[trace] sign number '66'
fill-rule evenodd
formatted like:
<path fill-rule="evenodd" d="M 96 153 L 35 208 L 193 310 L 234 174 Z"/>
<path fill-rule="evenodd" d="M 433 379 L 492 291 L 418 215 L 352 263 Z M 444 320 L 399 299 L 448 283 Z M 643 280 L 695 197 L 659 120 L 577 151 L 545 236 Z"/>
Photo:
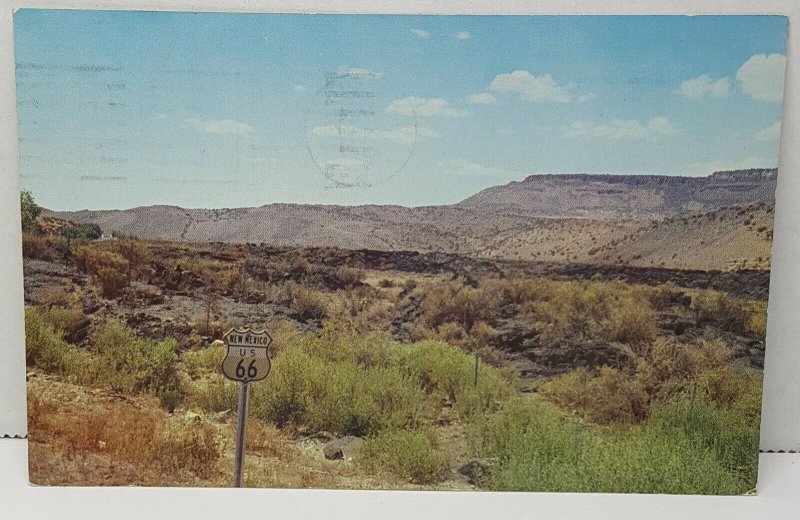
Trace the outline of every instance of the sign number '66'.
<path fill-rule="evenodd" d="M 225 334 L 224 341 L 227 346 L 227 353 L 222 364 L 222 372 L 226 378 L 245 383 L 262 380 L 267 377 L 271 367 L 271 363 L 268 353 L 268 348 L 272 341 L 271 336 L 265 331 L 252 331 L 248 329 L 234 329 Z"/>

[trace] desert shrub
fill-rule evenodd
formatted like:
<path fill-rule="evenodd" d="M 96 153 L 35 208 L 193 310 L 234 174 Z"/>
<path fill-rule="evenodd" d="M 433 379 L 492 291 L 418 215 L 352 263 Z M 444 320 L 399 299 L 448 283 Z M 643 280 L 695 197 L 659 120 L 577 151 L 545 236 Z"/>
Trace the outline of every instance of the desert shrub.
<path fill-rule="evenodd" d="M 714 454 L 680 429 L 676 427 L 647 425 L 624 430 L 612 430 L 596 438 L 593 448 L 587 453 L 585 465 L 589 468 L 589 486 L 584 485 L 583 490 L 620 493 L 718 494 L 740 494 L 752 488 L 749 484 L 743 484 L 736 472 L 729 469 Z"/>
<path fill-rule="evenodd" d="M 448 322 L 458 323 L 468 330 L 479 320 L 484 320 L 497 303 L 490 298 L 492 294 L 479 288 L 474 288 L 453 283 L 440 283 L 425 287 L 421 305 L 426 321 L 430 326 L 435 327 Z"/>
<path fill-rule="evenodd" d="M 611 308 L 605 328 L 605 336 L 607 340 L 639 346 L 655 339 L 657 333 L 656 320 L 648 306 L 644 306 L 636 301 L 627 300 Z"/>
<path fill-rule="evenodd" d="M 130 264 L 124 257 L 117 253 L 91 244 L 81 244 L 75 248 L 75 262 L 79 269 L 93 276 L 95 280 L 99 285 L 103 296 L 109 298 L 115 298 L 129 283 Z"/>
<path fill-rule="evenodd" d="M 328 310 L 328 302 L 324 294 L 317 290 L 305 287 L 293 281 L 285 282 L 283 287 L 284 299 L 288 304 L 290 308 L 301 320 L 320 319 L 326 317 Z"/>
<path fill-rule="evenodd" d="M 76 287 L 71 290 L 62 286 L 55 286 L 44 290 L 40 298 L 43 305 L 55 306 L 67 308 L 77 307 L 80 303 L 80 288 Z"/>
<path fill-rule="evenodd" d="M 525 282 L 515 281 L 500 284 L 499 289 L 504 298 L 520 302 L 521 314 L 531 320 L 535 329 L 539 332 L 539 342 L 545 346 L 557 346 L 565 342 L 574 341 L 600 340 L 608 342 L 617 342 L 639 345 L 655 338 L 656 326 L 650 303 L 644 293 L 635 287 L 619 282 L 599 282 L 595 281 L 565 282 L 536 279 Z"/>
<path fill-rule="evenodd" d="M 453 322 L 447 322 L 440 325 L 433 331 L 428 334 L 423 334 L 420 339 L 438 338 L 467 352 L 478 353 L 484 357 L 487 357 L 489 352 L 488 348 L 493 344 L 497 334 L 496 330 L 483 321 L 476 321 L 469 330 L 465 329 L 463 325 Z"/>
<path fill-rule="evenodd" d="M 147 249 L 143 243 L 135 239 L 125 238 L 127 239 L 114 240 L 112 250 L 125 260 L 126 275 L 128 283 L 136 278 L 140 274 L 148 259 Z"/>
<path fill-rule="evenodd" d="M 585 419 L 598 424 L 621 424 L 638 422 L 647 416 L 650 397 L 640 381 L 632 375 L 610 367 L 602 367 L 596 376 L 591 375 L 586 369 L 580 368 L 553 379 L 542 385 L 542 391 L 561 407 L 577 412 Z"/>
<path fill-rule="evenodd" d="M 52 237 L 37 234 L 27 231 L 23 231 L 22 238 L 22 247 L 23 257 L 25 258 L 49 261 L 53 261 L 62 256 L 60 250 L 59 246 Z"/>
<path fill-rule="evenodd" d="M 28 367 L 36 367 L 46 372 L 60 375 L 69 381 L 80 382 L 86 382 L 92 379 L 93 364 L 90 355 L 85 351 L 64 341 L 64 331 L 60 326 L 49 319 L 42 309 L 26 307 L 25 312 L 26 346 L 26 362 Z"/>
<path fill-rule="evenodd" d="M 750 316 L 747 323 L 747 330 L 762 337 L 766 337 L 767 323 L 767 301 L 755 301 L 750 303 Z"/>
<path fill-rule="evenodd" d="M 738 333 L 747 332 L 750 318 L 750 311 L 746 302 L 721 292 L 713 291 L 702 291 L 693 295 L 691 305 L 696 314 L 698 321 L 711 321 L 723 329 Z"/>
<path fill-rule="evenodd" d="M 385 299 L 379 291 L 367 285 L 362 285 L 346 291 L 337 291 L 328 296 L 327 311 L 331 319 L 347 325 L 348 329 L 354 332 L 365 332 L 371 330 L 385 330 L 392 317 L 392 302 Z"/>
<path fill-rule="evenodd" d="M 109 321 L 93 334 L 92 341 L 98 356 L 97 373 L 98 383 L 109 385 L 116 389 L 129 392 L 144 391 L 157 392 L 175 387 L 175 354 L 177 347 L 175 340 L 171 339 L 155 342 L 137 338 L 132 330 L 117 321 Z"/>
<path fill-rule="evenodd" d="M 478 385 L 474 384 L 474 359 L 455 348 L 438 341 L 429 341 L 412 344 L 395 343 L 383 333 L 353 334 L 330 323 L 319 334 L 307 335 L 291 346 L 285 347 L 274 358 L 269 384 L 254 390 L 253 405 L 254 416 L 281 425 L 293 425 L 314 431 L 325 430 L 338 434 L 373 435 L 381 431 L 413 426 L 430 413 L 432 406 L 444 399 L 448 400 L 457 412 L 465 416 L 495 407 L 498 402 L 513 392 L 510 376 L 483 364 L 479 368 Z"/>
<path fill-rule="evenodd" d="M 339 267 L 334 270 L 332 276 L 337 282 L 338 288 L 345 289 L 351 289 L 362 284 L 362 281 L 364 277 L 364 272 L 359 269 L 347 267 Z"/>
<path fill-rule="evenodd" d="M 368 471 L 387 472 L 409 482 L 417 484 L 430 484 L 442 480 L 445 476 L 448 469 L 446 459 L 438 450 L 437 442 L 433 432 L 422 432 L 415 430 L 389 430 L 367 440 L 359 449 L 355 459 L 357 463 Z"/>
<path fill-rule="evenodd" d="M 182 399 L 181 393 L 175 388 L 166 388 L 160 391 L 159 396 L 161 407 L 169 413 L 173 413 L 180 403 L 181 403 Z"/>
<path fill-rule="evenodd" d="M 749 395 L 751 404 L 759 399 L 760 385 L 758 378 L 736 368 L 730 363 L 731 351 L 724 343 L 718 340 L 700 339 L 690 343 L 684 343 L 664 338 L 658 338 L 643 348 L 632 370 L 628 372 L 604 366 L 595 375 L 582 368 L 564 374 L 541 384 L 540 389 L 547 397 L 564 409 L 577 413 L 586 420 L 600 424 L 622 424 L 639 422 L 646 419 L 653 403 L 670 399 L 679 394 L 702 392 L 720 406 L 729 407 Z"/>

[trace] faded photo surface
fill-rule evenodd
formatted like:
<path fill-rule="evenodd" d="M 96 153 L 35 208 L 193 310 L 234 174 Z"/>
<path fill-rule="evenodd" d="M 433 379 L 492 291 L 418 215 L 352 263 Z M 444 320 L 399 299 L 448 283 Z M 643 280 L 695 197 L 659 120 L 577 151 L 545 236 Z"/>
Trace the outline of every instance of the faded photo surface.
<path fill-rule="evenodd" d="M 755 493 L 787 24 L 783 16 L 662 17 L 309 15 L 20 10 L 14 16 L 24 269 L 30 480 L 37 485 L 175 486 L 735 494 Z"/>

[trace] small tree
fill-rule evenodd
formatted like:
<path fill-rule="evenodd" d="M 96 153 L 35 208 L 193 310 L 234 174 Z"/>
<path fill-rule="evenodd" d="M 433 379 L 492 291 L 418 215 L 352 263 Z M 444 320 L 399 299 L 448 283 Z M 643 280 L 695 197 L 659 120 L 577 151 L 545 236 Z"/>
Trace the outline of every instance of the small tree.
<path fill-rule="evenodd" d="M 26 232 L 35 232 L 37 228 L 36 220 L 41 212 L 41 208 L 36 204 L 30 191 L 22 190 L 20 194 L 21 210 L 21 216 L 22 230 Z"/>

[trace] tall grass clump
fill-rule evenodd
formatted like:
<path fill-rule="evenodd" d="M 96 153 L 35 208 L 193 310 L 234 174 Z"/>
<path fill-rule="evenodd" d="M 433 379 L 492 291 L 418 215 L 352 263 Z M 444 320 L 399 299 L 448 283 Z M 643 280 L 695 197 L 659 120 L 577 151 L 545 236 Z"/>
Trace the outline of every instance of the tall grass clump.
<path fill-rule="evenodd" d="M 355 458 L 356 463 L 369 472 L 386 472 L 406 481 L 416 484 L 430 484 L 442 480 L 448 469 L 447 460 L 438 448 L 438 441 L 433 431 L 403 430 L 389 430 L 367 440 L 359 449 Z"/>
<path fill-rule="evenodd" d="M 751 318 L 751 311 L 746 301 L 731 296 L 722 292 L 707 290 L 696 293 L 692 298 L 691 308 L 695 311 L 698 321 L 709 321 L 714 323 L 722 329 L 738 333 L 748 332 Z"/>
<path fill-rule="evenodd" d="M 641 380 L 633 375 L 614 368 L 603 366 L 595 376 L 584 368 L 580 368 L 544 383 L 541 388 L 542 392 L 563 408 L 571 412 L 580 414 L 584 419 L 599 424 L 628 424 L 638 422 L 646 417 L 649 409 L 650 398 Z"/>
<path fill-rule="evenodd" d="M 578 491 L 591 489 L 591 469 L 586 462 L 585 455 L 590 448 L 587 435 L 574 419 L 566 418 L 552 405 L 539 399 L 517 398 L 509 401 L 497 412 L 486 415 L 475 416 L 468 424 L 468 444 L 473 455 L 496 461 L 485 485 L 494 490 Z"/>
<path fill-rule="evenodd" d="M 496 459 L 485 484 L 488 488 L 496 490 L 708 494 L 737 494 L 751 489 L 754 483 L 758 436 L 757 424 L 743 422 L 733 413 L 707 399 L 685 396 L 657 405 L 647 422 L 635 426 L 589 427 L 562 415 L 551 405 L 535 400 L 519 400 L 488 416 L 475 418 L 469 425 L 469 443 L 474 455 Z"/>
<path fill-rule="evenodd" d="M 148 391 L 155 393 L 175 387 L 175 355 L 178 344 L 171 338 L 159 342 L 155 342 L 137 338 L 132 330 L 120 323 L 112 320 L 108 322 L 93 334 L 92 340 L 97 356 L 96 375 L 98 384 L 109 385 L 113 388 L 127 392 Z"/>

